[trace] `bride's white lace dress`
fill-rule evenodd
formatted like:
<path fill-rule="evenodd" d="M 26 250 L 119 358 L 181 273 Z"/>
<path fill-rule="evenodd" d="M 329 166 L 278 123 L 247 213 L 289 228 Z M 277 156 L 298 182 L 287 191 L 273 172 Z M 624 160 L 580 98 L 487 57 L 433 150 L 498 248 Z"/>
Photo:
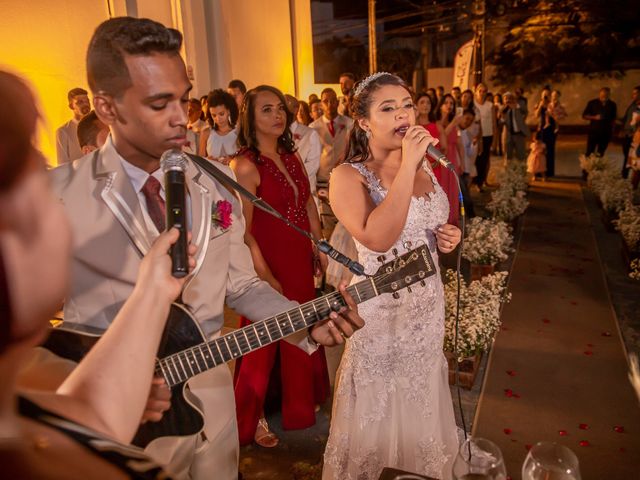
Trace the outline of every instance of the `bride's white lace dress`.
<path fill-rule="evenodd" d="M 366 322 L 365 327 L 357 331 L 347 342 L 337 376 L 330 432 L 324 456 L 323 480 L 377 480 L 382 469 L 387 466 L 444 479 L 451 478 L 451 466 L 458 449 L 457 432 L 448 381 L 447 363 L 443 353 L 444 321 L 444 300 L 443 287 L 439 273 L 426 279 L 426 287 L 415 286 L 411 294 L 404 290 L 396 301 L 390 294 L 384 294 L 360 305 L 359 312 Z M 447 197 L 429 168 L 425 167 L 434 182 L 435 190 L 428 198 L 412 198 L 404 230 L 394 246 L 400 254 L 406 251 L 405 242 L 410 241 L 413 247 L 426 242 L 437 266 L 437 250 L 434 230 L 447 221 L 449 209 Z M 377 179 L 363 164 L 349 164 L 364 176 L 374 203 L 379 204 L 387 193 Z M 356 241 L 359 260 L 369 274 L 375 272 L 380 265 L 377 259 L 381 253 L 371 251 Z M 390 251 L 385 253 L 387 260 L 394 258 Z M 355 276 L 353 283 L 362 279 Z"/>

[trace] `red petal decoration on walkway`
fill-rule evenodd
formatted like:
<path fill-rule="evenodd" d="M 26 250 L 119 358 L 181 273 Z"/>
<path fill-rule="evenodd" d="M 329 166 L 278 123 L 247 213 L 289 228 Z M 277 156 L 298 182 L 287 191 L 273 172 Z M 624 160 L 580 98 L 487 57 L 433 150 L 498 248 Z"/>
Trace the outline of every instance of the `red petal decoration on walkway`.
<path fill-rule="evenodd" d="M 584 354 L 588 356 L 592 356 L 593 354 L 593 352 L 591 351 L 584 351 Z"/>
<path fill-rule="evenodd" d="M 525 448 L 528 452 L 532 447 L 532 445 L 530 444 L 526 444 L 525 447 Z"/>
<path fill-rule="evenodd" d="M 510 397 L 514 396 L 513 395 L 513 393 L 511 389 L 505 389 L 504 392 L 505 392 L 505 396 Z"/>
<path fill-rule="evenodd" d="M 512 370 L 507 370 L 506 372 L 509 376 L 514 377 L 512 376 L 516 376 L 516 372 Z"/>
<path fill-rule="evenodd" d="M 559 430 L 559 432 L 558 432 L 560 436 L 567 436 L 568 434 L 569 433 L 565 430 Z"/>
<path fill-rule="evenodd" d="M 551 320 L 547 318 L 543 318 L 545 319 L 542 319 L 542 322 L 546 324 L 550 323 L 551 321 Z"/>
<path fill-rule="evenodd" d="M 611 333 L 606 331 L 601 334 L 604 337 L 611 337 Z"/>
<path fill-rule="evenodd" d="M 583 447 L 587 447 L 590 446 L 590 445 L 589 441 L 585 440 L 583 440 L 579 442 L 579 445 Z"/>
<path fill-rule="evenodd" d="M 575 306 L 579 304 L 575 301 L 571 301 L 570 304 Z"/>
<path fill-rule="evenodd" d="M 625 431 L 623 426 L 614 426 L 613 428 L 615 432 L 620 433 L 624 433 L 624 431 Z"/>
<path fill-rule="evenodd" d="M 582 424 L 579 424 L 579 429 L 584 430 L 590 429 L 589 428 L 588 424 L 584 423 L 580 423 Z"/>
<path fill-rule="evenodd" d="M 504 430 L 503 428 L 503 431 L 506 435 L 510 435 L 512 432 L 513 431 L 509 428 L 505 428 Z"/>

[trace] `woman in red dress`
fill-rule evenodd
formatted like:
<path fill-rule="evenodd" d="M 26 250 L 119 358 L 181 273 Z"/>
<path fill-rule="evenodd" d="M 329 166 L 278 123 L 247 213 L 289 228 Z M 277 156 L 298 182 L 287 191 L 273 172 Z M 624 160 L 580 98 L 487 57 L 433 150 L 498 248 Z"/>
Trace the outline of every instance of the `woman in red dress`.
<path fill-rule="evenodd" d="M 238 141 L 241 151 L 231 165 L 239 181 L 245 188 L 263 199 L 294 224 L 320 238 L 321 234 L 319 218 L 304 166 L 296 152 L 290 128 L 294 116 L 288 111 L 282 92 L 273 87 L 259 86 L 246 93 L 241 108 Z M 282 400 L 282 423 L 284 429 L 300 429 L 312 426 L 315 422 L 315 406 L 325 401 L 329 392 L 329 383 L 325 356 L 322 347 L 310 356 L 299 348 L 283 340 L 248 354 L 236 364 L 235 392 L 240 445 L 254 441 L 263 447 L 275 447 L 279 440 L 269 429 L 264 417 L 263 406 L 276 356 L 280 357 L 281 396 Z M 243 212 L 247 223 L 245 241 L 251 252 L 255 268 L 259 277 L 290 299 L 302 303 L 315 298 L 314 274 L 322 274 L 328 259 L 322 254 L 318 255 L 310 241 L 274 217 L 254 207 L 243 199 Z M 315 257 L 320 263 L 320 267 L 314 272 Z M 248 319 L 242 318 L 241 327 L 250 323 Z"/>
<path fill-rule="evenodd" d="M 456 175 L 463 173 L 460 165 L 458 128 L 457 127 L 458 119 L 455 115 L 455 101 L 452 95 L 446 94 L 442 99 L 436 110 L 435 117 L 436 121 L 425 126 L 431 135 L 439 140 L 438 148 L 454 166 L 457 173 L 451 171 L 444 168 L 438 164 L 433 166 L 433 172 L 442 188 L 446 192 L 449 201 L 450 209 L 448 223 L 458 226 L 459 222 L 459 196 Z"/>

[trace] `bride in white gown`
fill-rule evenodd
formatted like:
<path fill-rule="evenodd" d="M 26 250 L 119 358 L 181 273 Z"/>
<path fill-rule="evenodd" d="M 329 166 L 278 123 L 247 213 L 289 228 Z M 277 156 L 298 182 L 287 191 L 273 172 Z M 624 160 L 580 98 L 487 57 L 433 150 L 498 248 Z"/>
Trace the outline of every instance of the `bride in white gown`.
<path fill-rule="evenodd" d="M 366 327 L 358 331 L 347 341 L 336 384 L 330 433 L 324 456 L 323 480 L 375 480 L 385 466 L 445 479 L 450 478 L 452 462 L 458 450 L 457 431 L 447 377 L 447 365 L 443 352 L 444 320 L 444 295 L 439 272 L 427 279 L 425 287 L 416 286 L 411 293 L 404 291 L 397 300 L 387 293 L 360 305 L 359 312 L 366 321 Z M 393 248 L 400 254 L 422 243 L 427 244 L 437 265 L 437 250 L 448 254 L 461 241 L 459 228 L 446 224 L 449 212 L 448 200 L 424 158 L 427 146 L 436 142 L 423 127 L 415 126 L 415 112 L 411 95 L 403 81 L 394 75 L 382 73 L 369 76 L 356 90 L 352 105 L 355 122 L 345 163 L 334 170 L 331 179 L 330 199 L 335 214 L 355 240 L 359 259 L 369 274 L 375 272 L 380 265 L 378 257 L 385 254 L 387 261 L 393 258 Z"/>

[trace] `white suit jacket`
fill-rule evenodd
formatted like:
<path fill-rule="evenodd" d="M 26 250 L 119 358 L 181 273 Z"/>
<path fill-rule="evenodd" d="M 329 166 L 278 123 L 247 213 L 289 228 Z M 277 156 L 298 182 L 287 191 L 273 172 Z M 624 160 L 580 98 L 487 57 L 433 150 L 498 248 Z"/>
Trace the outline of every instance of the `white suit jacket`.
<path fill-rule="evenodd" d="M 316 178 L 320 163 L 322 148 L 318 134 L 314 129 L 294 121 L 290 127 L 297 150 L 307 172 L 312 194 L 316 193 Z"/>
<path fill-rule="evenodd" d="M 137 195 L 122 166 L 122 161 L 109 138 L 103 147 L 72 163 L 61 166 L 50 172 L 54 189 L 63 203 L 69 218 L 73 233 L 72 286 L 64 307 L 65 321 L 91 325 L 100 328 L 106 329 L 133 289 L 142 257 L 149 250 L 153 236 L 147 230 Z M 223 324 L 223 311 L 225 302 L 240 314 L 254 320 L 260 320 L 295 307 L 296 303 L 286 299 L 256 276 L 250 253 L 244 242 L 245 223 L 239 198 L 208 176 L 193 163 L 189 161 L 186 176 L 191 208 L 192 241 L 197 248 L 195 269 L 183 292 L 183 299 L 208 336 L 220 330 Z M 224 231 L 212 218 L 212 212 L 218 201 L 229 201 L 232 206 L 232 225 Z M 307 342 L 306 333 L 289 338 L 309 353 L 315 349 Z M 221 164 L 213 164 L 228 175 L 233 175 L 231 169 Z"/>
<path fill-rule="evenodd" d="M 334 126 L 335 136 L 332 136 L 328 128 L 328 121 L 324 116 L 311 123 L 309 126 L 317 131 L 322 145 L 322 152 L 320 162 L 320 166 L 317 176 L 317 180 L 328 181 L 332 169 L 340 163 L 344 158 L 346 151 L 349 135 L 354 122 L 351 118 L 339 115 L 334 119 Z"/>
<path fill-rule="evenodd" d="M 77 135 L 77 128 L 78 122 L 72 119 L 56 130 L 56 141 L 57 161 L 59 165 L 73 161 L 83 156 Z"/>

